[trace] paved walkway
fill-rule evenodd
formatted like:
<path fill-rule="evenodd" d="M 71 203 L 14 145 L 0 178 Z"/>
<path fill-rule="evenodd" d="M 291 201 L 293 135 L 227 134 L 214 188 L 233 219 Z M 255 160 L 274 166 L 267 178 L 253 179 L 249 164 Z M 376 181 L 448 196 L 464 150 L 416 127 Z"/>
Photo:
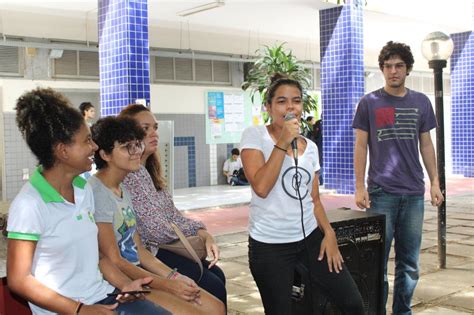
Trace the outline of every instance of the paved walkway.
<path fill-rule="evenodd" d="M 449 178 L 447 182 L 447 268 L 443 270 L 438 269 L 437 256 L 437 211 L 427 202 L 420 264 L 422 273 L 413 301 L 414 314 L 434 314 L 449 315 L 474 314 L 474 179 L 460 178 Z M 204 221 L 210 232 L 215 235 L 221 250 L 221 260 L 219 264 L 226 273 L 227 281 L 229 314 L 264 314 L 259 294 L 248 268 L 247 245 L 248 202 L 250 198 L 250 187 L 213 186 L 194 188 L 180 189 L 173 191 L 178 209 L 185 210 L 185 215 Z M 349 208 L 355 209 L 352 196 L 337 195 L 323 189 L 322 200 L 326 209 Z M 5 276 L 6 241 L 0 236 L 0 277 Z M 393 256 L 390 260 L 390 279 L 393 280 Z M 424 199 L 428 200 L 429 195 Z"/>
<path fill-rule="evenodd" d="M 422 248 L 420 260 L 421 270 L 421 277 L 413 299 L 413 308 L 414 314 L 428 314 L 455 315 L 474 314 L 474 179 L 454 178 L 447 180 L 447 268 L 442 270 L 438 269 L 437 244 L 437 210 L 427 201 L 426 206 Z M 248 268 L 247 239 L 248 204 L 238 206 L 222 207 L 193 211 L 186 211 L 186 215 L 204 221 L 211 232 L 216 235 L 221 251 L 221 260 L 219 264 L 226 274 L 228 281 L 227 287 L 229 295 L 228 300 L 229 314 L 263 314 L 263 309 L 258 291 Z M 342 207 L 355 208 L 352 196 L 346 196 L 330 194 L 323 194 L 322 199 L 326 209 L 336 209 Z M 392 253 L 389 263 L 389 279 L 393 282 L 394 257 Z M 387 305 L 391 305 L 391 290 Z M 390 308 L 386 309 L 390 315 Z M 427 194 L 426 200 L 430 199 Z"/>

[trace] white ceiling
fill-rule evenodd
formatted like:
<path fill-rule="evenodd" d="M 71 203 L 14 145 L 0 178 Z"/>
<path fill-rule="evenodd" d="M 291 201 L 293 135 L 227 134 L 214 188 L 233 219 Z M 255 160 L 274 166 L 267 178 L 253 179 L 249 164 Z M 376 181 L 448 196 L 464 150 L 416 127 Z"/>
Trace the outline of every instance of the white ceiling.
<path fill-rule="evenodd" d="M 275 38 L 281 41 L 294 40 L 308 43 L 309 50 L 316 50 L 311 43 L 319 42 L 319 20 L 318 9 L 333 7 L 333 4 L 317 0 L 226 0 L 224 6 L 183 18 L 176 15 L 179 11 L 213 1 L 214 0 L 148 0 L 149 22 L 151 26 L 165 26 L 169 28 L 184 29 L 185 32 L 202 31 L 206 32 L 245 36 L 250 41 L 258 43 L 260 38 Z M 385 42 L 392 40 L 402 41 L 411 45 L 416 57 L 423 38 L 430 32 L 439 30 L 449 33 L 463 32 L 473 29 L 474 6 L 471 0 L 454 0 L 446 1 L 424 0 L 368 0 L 364 13 L 364 48 L 368 51 L 378 52 Z M 92 18 L 97 16 L 97 0 L 65 0 L 61 1 L 41 0 L 0 0 L 0 14 L 9 10 L 45 13 L 52 15 Z M 308 51 L 306 58 L 316 60 L 319 52 Z"/>

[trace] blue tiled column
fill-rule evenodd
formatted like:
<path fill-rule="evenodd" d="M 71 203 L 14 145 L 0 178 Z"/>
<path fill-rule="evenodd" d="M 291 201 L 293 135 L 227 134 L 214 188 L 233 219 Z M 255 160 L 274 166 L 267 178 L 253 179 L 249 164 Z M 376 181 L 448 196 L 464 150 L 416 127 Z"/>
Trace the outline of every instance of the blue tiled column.
<path fill-rule="evenodd" d="M 196 158 L 195 151 L 196 153 L 195 146 L 195 137 L 191 136 L 187 137 L 175 137 L 174 142 L 174 146 L 187 146 L 188 152 L 188 187 L 196 187 Z"/>
<path fill-rule="evenodd" d="M 350 194 L 354 192 L 355 186 L 355 180 L 353 162 L 354 133 L 351 126 L 354 112 L 357 104 L 364 92 L 363 38 L 363 14 L 362 5 L 357 1 L 352 1 L 348 4 L 320 11 L 321 76 L 321 89 L 323 109 L 322 114 L 324 124 L 323 133 L 323 171 L 325 188 L 333 189 L 342 194 Z"/>
<path fill-rule="evenodd" d="M 452 153 L 453 173 L 470 177 L 474 177 L 474 33 L 471 31 L 451 35 L 454 42 L 454 50 L 450 61 L 451 69 L 451 86 L 452 128 Z"/>
<path fill-rule="evenodd" d="M 138 99 L 146 99 L 148 105 L 150 98 L 149 63 L 148 24 L 147 0 L 99 0 L 98 18 L 99 22 L 99 48 L 101 116 L 117 115 L 122 108 Z"/>

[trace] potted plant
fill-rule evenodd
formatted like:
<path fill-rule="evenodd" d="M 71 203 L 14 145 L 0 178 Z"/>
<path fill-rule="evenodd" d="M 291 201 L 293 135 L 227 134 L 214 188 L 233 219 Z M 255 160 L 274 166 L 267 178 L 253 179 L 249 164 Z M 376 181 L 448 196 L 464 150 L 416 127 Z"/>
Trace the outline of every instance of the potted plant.
<path fill-rule="evenodd" d="M 317 97 L 312 96 L 306 91 L 311 86 L 312 76 L 308 68 L 306 68 L 291 52 L 284 49 L 284 43 L 271 47 L 265 46 L 263 50 L 257 51 L 257 59 L 248 73 L 246 80 L 241 86 L 244 91 L 249 90 L 252 102 L 258 93 L 262 101 L 262 105 L 265 105 L 267 88 L 270 84 L 270 79 L 273 74 L 278 72 L 286 75 L 290 78 L 299 81 L 303 88 L 303 112 L 307 114 L 316 112 L 318 105 L 318 101 Z M 263 115 L 264 121 L 268 122 L 268 115 L 264 110 Z M 303 120 L 302 124 L 307 124 Z"/>

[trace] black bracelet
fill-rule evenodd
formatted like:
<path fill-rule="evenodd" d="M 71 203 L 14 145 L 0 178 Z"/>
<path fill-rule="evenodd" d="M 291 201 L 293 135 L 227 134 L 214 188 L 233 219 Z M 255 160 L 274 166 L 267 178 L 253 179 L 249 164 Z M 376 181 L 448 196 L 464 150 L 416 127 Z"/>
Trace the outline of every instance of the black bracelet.
<path fill-rule="evenodd" d="M 84 304 L 83 303 L 78 301 L 78 304 L 75 311 L 75 315 L 78 315 L 80 311 Z"/>
<path fill-rule="evenodd" d="M 275 144 L 274 147 L 275 148 L 285 152 L 286 154 L 287 150 L 282 148 Z"/>

